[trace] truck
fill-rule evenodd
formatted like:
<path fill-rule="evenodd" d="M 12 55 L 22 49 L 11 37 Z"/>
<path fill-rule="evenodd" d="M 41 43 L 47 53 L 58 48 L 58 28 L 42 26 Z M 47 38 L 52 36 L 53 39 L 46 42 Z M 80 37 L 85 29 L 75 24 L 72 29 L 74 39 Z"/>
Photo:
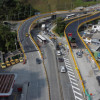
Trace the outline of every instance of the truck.
<path fill-rule="evenodd" d="M 77 48 L 76 39 L 75 38 L 71 38 L 69 41 L 70 44 L 72 48 Z"/>

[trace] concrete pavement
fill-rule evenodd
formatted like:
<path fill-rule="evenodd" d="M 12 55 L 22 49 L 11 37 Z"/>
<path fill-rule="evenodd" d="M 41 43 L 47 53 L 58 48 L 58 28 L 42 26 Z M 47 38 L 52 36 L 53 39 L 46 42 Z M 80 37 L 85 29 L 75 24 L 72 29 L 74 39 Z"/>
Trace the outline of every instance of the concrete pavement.
<path fill-rule="evenodd" d="M 81 58 L 77 58 L 76 56 L 76 52 L 79 50 L 75 49 L 77 50 L 73 50 L 74 54 L 76 60 L 80 71 L 84 82 L 84 84 L 86 88 L 86 89 L 90 95 L 92 92 L 92 97 L 91 95 L 92 100 L 99 100 L 100 98 L 100 85 L 99 87 L 98 83 L 96 79 L 96 75 L 97 77 L 99 75 L 100 77 L 100 72 L 95 65 L 96 64 L 92 64 L 94 63 L 90 61 L 87 55 L 83 54 L 83 57 Z"/>

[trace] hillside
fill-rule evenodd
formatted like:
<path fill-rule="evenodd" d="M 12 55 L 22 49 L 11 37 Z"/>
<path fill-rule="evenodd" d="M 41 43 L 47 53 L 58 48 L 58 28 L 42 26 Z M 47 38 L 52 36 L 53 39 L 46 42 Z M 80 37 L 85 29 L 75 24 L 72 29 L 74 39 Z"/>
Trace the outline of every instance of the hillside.
<path fill-rule="evenodd" d="M 91 6 L 89 5 L 100 3 L 100 0 L 19 0 L 22 1 L 24 3 L 30 3 L 32 6 L 33 7 L 41 12 L 55 11 L 58 10 L 65 10 L 72 9 L 78 6 Z"/>

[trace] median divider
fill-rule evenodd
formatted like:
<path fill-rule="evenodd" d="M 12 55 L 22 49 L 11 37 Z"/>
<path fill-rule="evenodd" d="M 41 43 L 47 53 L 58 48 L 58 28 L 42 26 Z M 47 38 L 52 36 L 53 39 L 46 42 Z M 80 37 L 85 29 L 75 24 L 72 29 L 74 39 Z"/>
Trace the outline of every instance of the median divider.
<path fill-rule="evenodd" d="M 94 18 L 84 22 L 79 25 L 77 31 L 78 35 L 85 46 L 86 48 L 89 52 L 91 56 L 95 62 L 95 63 L 100 71 L 100 66 L 93 55 L 91 51 L 86 44 L 79 33 L 78 30 L 83 24 L 89 22 L 100 18 L 100 16 L 95 18 Z"/>

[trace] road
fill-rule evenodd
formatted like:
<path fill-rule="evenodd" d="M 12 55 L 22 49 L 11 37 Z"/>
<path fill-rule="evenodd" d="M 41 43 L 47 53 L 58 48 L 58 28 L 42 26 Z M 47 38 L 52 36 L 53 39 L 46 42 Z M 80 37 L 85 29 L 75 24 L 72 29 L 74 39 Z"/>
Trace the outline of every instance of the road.
<path fill-rule="evenodd" d="M 94 70 L 96 66 L 96 65 L 91 62 L 93 61 L 89 61 L 89 57 L 88 59 L 89 56 L 84 56 L 84 54 L 82 60 L 81 58 L 77 58 L 76 55 L 76 53 L 78 50 L 79 49 L 85 50 L 86 49 L 84 45 L 79 37 L 77 33 L 78 25 L 87 20 L 94 19 L 92 18 L 99 17 L 100 15 L 100 13 L 99 13 L 92 15 L 92 16 L 81 19 L 78 20 L 73 22 L 74 23 L 69 24 L 69 25 L 66 29 L 65 31 L 68 36 L 68 33 L 72 33 L 72 36 L 76 38 L 76 42 L 78 46 L 78 47 L 77 49 L 73 49 L 73 52 L 78 66 L 81 74 L 83 78 L 83 81 L 85 81 L 84 84 L 85 84 L 85 88 L 87 89 L 89 94 L 92 93 L 94 94 L 90 97 L 94 100 L 96 100 L 100 99 L 100 95 L 98 95 L 99 89 L 96 78 L 94 78 L 98 75 L 97 74 Z M 99 76 L 100 74 L 100 73 L 98 74 Z"/>
<path fill-rule="evenodd" d="M 16 82 L 16 84 L 20 82 L 21 82 L 23 85 L 25 81 L 28 81 L 30 84 L 27 91 L 27 100 L 49 100 L 48 86 L 47 84 L 45 72 L 42 64 L 38 65 L 36 63 L 36 58 L 39 58 L 39 54 L 36 47 L 35 46 L 30 39 L 30 38 L 25 36 L 25 33 L 28 33 L 29 28 L 32 22 L 33 21 L 38 17 L 40 16 L 35 16 L 35 17 L 29 19 L 24 22 L 21 26 L 18 32 L 19 39 L 22 45 L 27 57 L 27 67 L 25 67 L 22 73 L 19 73 L 20 71 L 18 72 L 19 74 L 20 76 Z M 50 14 L 43 14 L 45 15 L 39 15 L 41 16 L 48 15 Z M 22 80 L 21 78 L 22 76 Z"/>
<path fill-rule="evenodd" d="M 42 65 L 39 66 L 40 67 L 41 66 L 42 69 L 41 70 L 38 68 L 37 67 L 36 63 L 35 63 L 32 61 L 36 59 L 37 56 L 38 58 L 38 52 L 34 52 L 38 50 L 37 49 L 30 39 L 30 37 L 26 37 L 25 34 L 30 32 L 28 32 L 29 30 L 29 28 L 32 22 L 39 17 L 46 16 L 46 15 L 50 15 L 48 12 L 48 14 L 44 14 L 33 17 L 27 20 L 23 23 L 22 24 L 18 32 L 18 36 L 21 43 L 25 52 L 25 53 L 29 53 L 27 55 L 28 61 L 28 65 L 27 69 L 28 71 L 32 71 L 32 73 L 30 73 L 29 74 L 29 78 L 30 86 L 28 92 L 28 97 L 31 97 L 28 99 L 33 100 L 35 98 L 35 99 L 42 100 L 47 100 L 48 96 L 45 95 L 48 93 L 47 90 L 47 86 L 46 80 L 45 73 L 43 72 L 44 70 Z M 54 91 L 51 92 L 53 92 L 52 95 L 54 96 L 50 96 L 54 98 L 53 100 L 60 100 L 62 99 L 59 92 L 61 91 L 57 90 L 58 89 L 59 89 L 59 85 L 58 86 L 55 82 L 55 80 L 59 83 L 57 77 L 56 75 L 58 74 L 57 73 L 56 69 L 57 71 L 56 67 L 54 72 L 53 71 L 53 67 L 50 72 L 48 72 L 49 74 L 52 70 L 52 72 L 56 74 L 55 76 L 52 73 L 52 76 L 48 75 L 50 76 L 49 79 L 50 79 L 49 82 L 51 82 L 52 85 L 52 81 L 54 85 L 55 83 L 54 87 L 56 87 L 57 87 L 56 89 L 54 88 Z M 45 83 L 44 88 L 42 89 L 41 96 L 40 94 L 41 88 L 39 87 L 43 87 L 42 85 L 44 85 L 41 83 Z M 37 75 L 37 74 L 34 74 L 33 76 L 33 72 L 34 73 L 36 72 L 41 74 L 38 74 L 38 75 L 38 77 L 36 77 L 32 77 L 35 75 L 35 76 L 37 76 Z M 42 80 L 38 81 L 38 78 L 39 76 L 40 77 L 44 78 L 43 79 L 45 80 Z M 50 64 L 52 64 L 52 61 L 51 63 L 47 62 Z M 58 16 L 61 15 L 60 13 Z M 55 95 L 58 94 L 58 96 Z M 48 54 L 50 53 L 49 51 Z M 37 90 L 36 92 L 34 91 Z M 66 15 L 65 13 L 64 15 Z M 50 56 L 49 54 L 48 56 Z M 36 96 L 36 98 L 34 97 Z M 36 90 L 33 90 L 34 89 Z"/>
<path fill-rule="evenodd" d="M 92 16 L 81 19 L 78 20 L 68 25 L 68 26 L 65 31 L 66 34 L 71 33 L 72 33 L 72 36 L 76 38 L 76 42 L 78 46 L 78 48 L 82 48 L 80 49 L 85 48 L 84 44 L 82 42 L 77 33 L 77 31 L 79 24 L 80 24 L 85 21 L 96 17 L 100 16 L 100 13 L 93 15 Z"/>

